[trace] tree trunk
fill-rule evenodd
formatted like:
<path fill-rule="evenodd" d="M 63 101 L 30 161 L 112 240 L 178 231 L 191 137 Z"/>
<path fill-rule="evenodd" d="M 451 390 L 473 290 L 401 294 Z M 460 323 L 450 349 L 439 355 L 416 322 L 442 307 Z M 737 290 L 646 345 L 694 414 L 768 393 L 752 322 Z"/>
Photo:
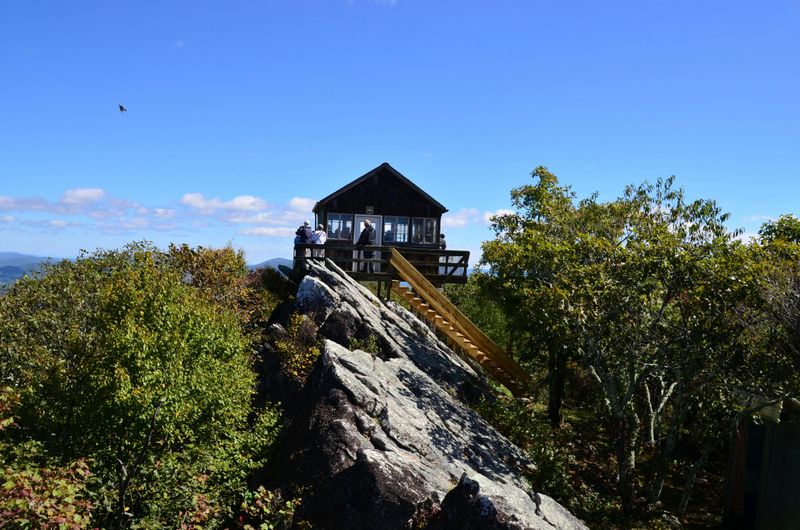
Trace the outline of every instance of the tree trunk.
<path fill-rule="evenodd" d="M 676 402 L 681 404 L 675 411 L 670 423 L 666 438 L 656 457 L 657 469 L 656 474 L 651 484 L 650 490 L 647 501 L 651 505 L 656 503 L 660 498 L 668 469 L 673 456 L 680 430 L 688 413 L 689 407 L 685 404 L 679 401 L 683 396 L 680 392 L 676 398 Z"/>
<path fill-rule="evenodd" d="M 701 456 L 692 466 L 686 480 L 678 509 L 678 516 L 681 517 L 685 514 L 688 504 L 698 472 L 705 466 L 710 456 L 714 446 L 713 444 L 710 444 L 705 447 Z"/>
<path fill-rule="evenodd" d="M 629 515 L 634 512 L 636 499 L 635 482 L 636 453 L 637 449 L 639 417 L 629 404 L 625 411 L 624 416 L 618 419 L 618 431 L 616 449 L 618 464 L 619 491 L 624 514 Z"/>
<path fill-rule="evenodd" d="M 562 405 L 565 396 L 566 376 L 566 364 L 567 356 L 563 349 L 557 345 L 550 348 L 548 360 L 548 417 L 552 427 L 559 427 L 563 421 Z"/>

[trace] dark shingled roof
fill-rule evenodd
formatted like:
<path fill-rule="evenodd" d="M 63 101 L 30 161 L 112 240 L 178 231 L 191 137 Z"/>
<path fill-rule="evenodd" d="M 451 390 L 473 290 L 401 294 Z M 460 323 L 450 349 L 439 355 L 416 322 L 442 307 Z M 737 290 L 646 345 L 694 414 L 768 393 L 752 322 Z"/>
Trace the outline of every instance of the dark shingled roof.
<path fill-rule="evenodd" d="M 377 173 L 384 170 L 396 177 L 419 194 L 425 199 L 441 209 L 443 213 L 448 212 L 447 208 L 433 198 L 385 161 L 377 167 L 322 199 L 315 204 L 312 211 L 316 213 L 319 208 L 328 202 L 372 177 Z"/>

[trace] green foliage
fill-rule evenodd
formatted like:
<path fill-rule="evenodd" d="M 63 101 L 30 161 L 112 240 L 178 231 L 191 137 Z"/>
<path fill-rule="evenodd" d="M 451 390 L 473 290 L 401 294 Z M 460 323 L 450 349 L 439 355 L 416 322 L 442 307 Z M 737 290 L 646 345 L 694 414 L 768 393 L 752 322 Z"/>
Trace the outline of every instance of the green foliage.
<path fill-rule="evenodd" d="M 316 328 L 311 320 L 302 314 L 296 313 L 291 316 L 286 339 L 277 341 L 276 345 L 284 372 L 301 384 L 305 382 L 321 352 L 321 348 L 316 335 Z"/>
<path fill-rule="evenodd" d="M 650 484 L 649 502 L 656 503 L 678 444 L 697 433 L 687 429 L 715 425 L 712 419 L 732 413 L 729 392 L 748 346 L 742 338 L 748 325 L 740 316 L 741 310 L 758 297 L 758 273 L 748 249 L 724 226 L 727 217 L 712 200 L 687 201 L 682 190 L 674 188 L 674 179 L 660 180 L 654 185 L 629 186 L 619 200 L 601 204 L 594 195 L 578 202 L 569 187 L 561 186 L 554 175 L 541 166 L 533 172 L 535 183 L 511 191 L 516 213 L 494 218 L 495 240 L 485 243 L 483 263 L 490 266 L 498 298 L 524 328 L 531 358 L 546 352 L 551 380 L 562 378 L 568 357 L 592 374 L 602 392 L 613 429 L 622 504 L 629 513 L 637 499 L 635 487 L 640 480 Z M 637 477 L 636 462 L 643 443 L 654 446 L 654 463 L 647 477 Z M 551 395 L 564 386 L 550 384 Z"/>
<path fill-rule="evenodd" d="M 775 221 L 764 223 L 759 230 L 759 234 L 764 242 L 782 241 L 792 243 L 800 243 L 800 219 L 790 214 L 786 214 L 781 216 Z"/>
<path fill-rule="evenodd" d="M 494 288 L 494 278 L 486 274 L 476 272 L 469 277 L 466 284 L 445 284 L 443 291 L 446 297 L 495 343 L 499 345 L 511 346 L 514 330 L 513 319 L 509 318 L 503 309 L 502 301 L 497 298 L 498 290 Z"/>
<path fill-rule="evenodd" d="M 86 483 L 90 473 L 86 462 L 83 458 L 61 467 L 44 461 L 41 444 L 30 442 L 19 444 L 9 444 L 4 437 L 0 438 L 0 521 L 19 529 L 52 528 L 76 529 L 88 527 L 92 504 L 86 497 Z M 10 387 L 0 388 L 0 431 L 12 430 L 17 427 L 11 412 L 18 404 L 19 394 Z"/>
<path fill-rule="evenodd" d="M 303 521 L 294 521 L 294 516 L 301 503 L 301 499 L 284 499 L 280 491 L 267 490 L 262 486 L 255 491 L 248 491 L 241 504 L 239 526 L 245 530 L 287 530 L 291 528 L 297 528 L 302 530 L 312 528 L 309 524 Z"/>
<path fill-rule="evenodd" d="M 250 431 L 248 421 L 254 378 L 248 337 L 244 333 L 239 301 L 244 278 L 243 260 L 229 249 L 213 251 L 173 247 L 167 254 L 145 244 L 132 244 L 119 251 L 101 251 L 46 267 L 43 275 L 18 281 L 0 301 L 0 380 L 20 395 L 13 412 L 18 427 L 2 433 L 9 443 L 40 442 L 48 457 L 67 464 L 86 457 L 92 470 L 89 492 L 94 507 L 93 522 L 102 526 L 127 526 L 139 528 L 177 527 L 200 516 L 207 525 L 228 515 L 237 491 L 242 491 L 246 475 L 256 464 L 269 437 Z M 267 429 L 274 424 L 274 411 L 265 411 L 258 421 Z"/>
<path fill-rule="evenodd" d="M 362 340 L 355 337 L 352 337 L 349 342 L 348 348 L 352 351 L 358 349 L 366 352 L 376 354 L 380 349 L 377 340 L 376 335 L 370 334 L 366 339 Z"/>
<path fill-rule="evenodd" d="M 780 239 L 776 239 L 752 246 L 753 258 L 757 264 L 758 290 L 758 302 L 750 304 L 741 317 L 749 323 L 747 338 L 750 342 L 750 350 L 743 360 L 742 386 L 756 395 L 774 397 L 800 397 L 800 244 Z"/>
<path fill-rule="evenodd" d="M 47 467 L 31 464 L 21 465 L 17 462 L 11 467 L 6 467 L 0 476 L 0 519 L 14 528 L 24 529 L 55 528 L 74 530 L 85 528 L 89 525 L 92 504 L 86 497 L 86 483 L 89 472 L 88 465 L 82 458 L 63 467 Z"/>
<path fill-rule="evenodd" d="M 484 418 L 515 444 L 526 452 L 535 464 L 536 469 L 527 471 L 526 477 L 531 483 L 534 490 L 544 492 L 551 496 L 581 519 L 598 524 L 604 521 L 604 517 L 613 510 L 613 505 L 604 493 L 594 489 L 590 483 L 580 478 L 577 455 L 568 431 L 551 428 L 546 417 L 534 402 L 502 397 L 494 400 L 483 400 L 476 409 Z"/>

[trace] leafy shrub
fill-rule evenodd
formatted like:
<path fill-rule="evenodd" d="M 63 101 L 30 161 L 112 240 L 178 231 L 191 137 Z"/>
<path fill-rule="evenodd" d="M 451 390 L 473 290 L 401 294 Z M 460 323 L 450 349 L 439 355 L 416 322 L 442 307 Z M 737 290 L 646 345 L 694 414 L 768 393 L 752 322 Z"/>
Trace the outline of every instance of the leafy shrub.
<path fill-rule="evenodd" d="M 0 437 L 0 521 L 19 529 L 57 527 L 70 530 L 88 526 L 92 505 L 85 495 L 86 480 L 90 474 L 87 463 L 82 458 L 63 467 L 41 464 L 37 461 L 42 452 L 41 445 L 34 442 L 11 445 Z M 10 387 L 0 388 L 0 432 L 17 426 L 11 413 L 19 399 L 18 393 Z"/>
<path fill-rule="evenodd" d="M 302 314 L 296 313 L 291 316 L 287 331 L 289 336 L 285 339 L 277 341 L 276 346 L 281 359 L 283 370 L 291 377 L 301 383 L 305 382 L 321 352 L 316 333 L 316 328 L 313 322 Z"/>
<path fill-rule="evenodd" d="M 86 528 L 89 524 L 92 504 L 86 497 L 86 479 L 90 475 L 86 460 L 80 459 L 63 467 L 43 467 L 30 464 L 4 468 L 0 476 L 0 519 L 14 528 L 24 529 L 45 528 L 59 528 L 67 530 Z"/>
<path fill-rule="evenodd" d="M 536 491 L 540 491 L 554 498 L 577 516 L 598 524 L 604 524 L 603 518 L 610 507 L 595 489 L 580 478 L 575 459 L 576 451 L 573 442 L 578 438 L 565 431 L 552 429 L 544 414 L 538 410 L 532 401 L 501 397 L 495 399 L 484 400 L 475 408 L 484 418 L 515 444 L 524 450 L 535 464 L 536 470 L 528 473 L 527 477 Z"/>
<path fill-rule="evenodd" d="M 213 252 L 172 249 L 172 256 L 140 242 L 118 251 L 98 252 L 46 267 L 44 274 L 18 281 L 0 301 L 0 384 L 11 386 L 20 398 L 13 408 L 17 428 L 0 433 L 7 441 L 6 447 L 34 440 L 67 471 L 79 458 L 86 458 L 93 472 L 89 492 L 94 508 L 93 523 L 102 526 L 130 526 L 138 528 L 177 528 L 202 511 L 202 524 L 209 525 L 229 515 L 237 491 L 243 491 L 245 478 L 270 437 L 248 429 L 253 378 L 249 342 L 243 331 L 237 299 L 214 284 L 237 285 L 245 274 L 227 250 Z M 259 421 L 268 430 L 274 423 L 274 411 L 266 411 Z M 228 258 L 217 271 L 212 256 Z"/>
<path fill-rule="evenodd" d="M 241 513 L 238 521 L 241 529 L 248 530 L 286 530 L 292 527 L 300 529 L 306 529 L 311 528 L 309 524 L 303 521 L 294 521 L 295 513 L 301 503 L 301 499 L 293 499 L 285 500 L 279 490 L 268 490 L 261 486 L 255 491 L 248 491 L 244 497 L 241 506 Z"/>
<path fill-rule="evenodd" d="M 377 338 L 374 334 L 371 334 L 367 336 L 367 338 L 362 340 L 355 337 L 352 337 L 349 342 L 348 348 L 352 351 L 359 349 L 365 352 L 372 353 L 374 354 L 380 351 L 378 343 Z"/>
<path fill-rule="evenodd" d="M 246 278 L 246 284 L 249 290 L 244 302 L 247 306 L 248 324 L 249 328 L 260 332 L 266 329 L 268 321 L 274 310 L 283 302 L 293 299 L 296 289 L 289 280 L 278 271 L 272 268 L 263 268 L 249 272 Z M 259 333 L 258 338 L 262 338 Z"/>

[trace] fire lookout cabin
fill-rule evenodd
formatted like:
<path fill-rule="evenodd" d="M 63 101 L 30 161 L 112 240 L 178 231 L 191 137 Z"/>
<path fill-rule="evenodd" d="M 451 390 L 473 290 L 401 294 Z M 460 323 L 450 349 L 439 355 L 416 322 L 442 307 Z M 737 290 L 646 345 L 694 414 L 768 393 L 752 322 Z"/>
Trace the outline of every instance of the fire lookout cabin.
<path fill-rule="evenodd" d="M 384 163 L 318 201 L 312 210 L 315 215 L 314 228 L 321 223 L 325 228 L 328 237 L 325 245 L 295 245 L 295 267 L 301 266 L 305 260 L 329 258 L 357 280 L 388 282 L 393 279 L 390 257 L 393 247 L 434 285 L 440 286 L 445 283 L 466 283 L 469 251 L 447 250 L 441 228 L 441 216 L 449 210 L 387 163 Z M 375 229 L 375 244 L 366 246 L 356 246 L 367 219 Z"/>

